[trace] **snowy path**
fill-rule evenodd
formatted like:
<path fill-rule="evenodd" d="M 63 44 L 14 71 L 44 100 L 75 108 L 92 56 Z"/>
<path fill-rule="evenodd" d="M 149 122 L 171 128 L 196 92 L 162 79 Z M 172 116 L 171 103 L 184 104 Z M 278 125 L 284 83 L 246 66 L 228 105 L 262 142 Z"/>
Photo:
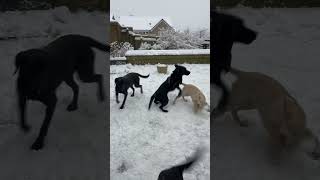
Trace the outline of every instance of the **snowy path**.
<path fill-rule="evenodd" d="M 296 99 L 300 102 L 306 113 L 308 126 L 320 137 L 320 113 L 319 109 L 320 105 L 320 87 L 319 83 L 320 71 L 320 22 L 316 20 L 320 15 L 320 9 L 263 9 L 255 10 L 248 8 L 236 8 L 229 11 L 245 19 L 246 24 L 259 32 L 258 38 L 251 46 L 236 45 L 233 49 L 233 65 L 238 68 L 247 71 L 255 71 L 262 72 L 273 77 L 281 82 Z M 248 119 L 250 124 L 248 128 L 240 127 L 233 121 L 229 117 L 217 119 L 214 124 L 215 140 L 213 146 L 215 147 L 214 166 L 213 178 L 219 180 L 242 179 L 254 180 L 258 179 L 263 180 L 277 180 L 286 179 L 295 180 L 306 179 L 315 180 L 320 178 L 320 162 L 315 162 L 308 159 L 304 154 L 296 152 L 284 155 L 283 159 L 280 164 L 273 164 L 270 160 L 268 149 L 268 144 L 266 131 L 262 127 L 260 120 L 255 112 L 249 112 L 242 111 L 240 118 Z"/>
<path fill-rule="evenodd" d="M 168 69 L 169 73 L 165 75 L 157 73 L 155 65 L 114 65 L 110 67 L 110 110 L 111 114 L 110 121 L 110 131 L 111 151 L 110 155 L 111 161 L 111 180 L 149 180 L 156 179 L 160 171 L 164 169 L 184 161 L 186 156 L 189 156 L 198 146 L 206 146 L 208 151 L 200 162 L 190 171 L 184 174 L 186 180 L 193 180 L 198 179 L 204 180 L 209 179 L 210 169 L 209 155 L 210 131 L 209 112 L 203 111 L 197 115 L 193 113 L 191 98 L 186 104 L 181 98 L 174 106 L 172 103 L 178 92 L 177 90 L 169 93 L 169 97 L 170 101 L 166 108 L 169 112 L 164 114 L 154 103 L 149 112 L 147 108 L 151 96 L 173 70 L 174 66 L 170 65 Z M 130 72 L 137 72 L 141 74 L 146 75 L 150 73 L 150 77 L 146 79 L 140 78 L 145 94 L 141 94 L 139 89 L 137 89 L 134 97 L 131 97 L 131 89 L 128 90 L 129 94 L 123 111 L 119 109 L 120 105 L 115 102 L 114 79 Z M 210 93 L 209 82 L 209 65 L 195 65 L 185 64 L 186 68 L 191 71 L 191 75 L 183 77 L 183 82 L 193 84 L 199 87 L 205 95 L 209 104 Z M 116 169 L 123 164 L 127 165 L 127 170 L 121 173 Z M 123 95 L 119 94 L 119 99 L 122 104 Z"/>

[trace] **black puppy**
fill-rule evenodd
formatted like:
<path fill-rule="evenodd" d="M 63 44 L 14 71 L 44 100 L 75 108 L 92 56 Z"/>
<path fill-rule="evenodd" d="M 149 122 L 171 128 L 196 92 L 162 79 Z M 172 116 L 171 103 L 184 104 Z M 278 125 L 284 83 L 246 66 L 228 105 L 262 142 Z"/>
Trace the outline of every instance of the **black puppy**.
<path fill-rule="evenodd" d="M 233 43 L 237 42 L 241 43 L 248 44 L 252 43 L 256 38 L 257 34 L 256 32 L 248 28 L 244 25 L 243 20 L 237 17 L 231 15 L 215 12 L 217 11 L 211 11 L 211 25 L 212 29 L 211 34 L 212 39 L 211 52 L 212 56 L 211 57 L 210 75 L 211 83 L 222 89 L 223 94 L 215 110 L 220 111 L 223 109 L 228 98 L 228 92 L 225 84 L 221 80 L 221 72 L 229 72 L 231 64 L 231 52 Z"/>
<path fill-rule="evenodd" d="M 190 159 L 186 162 L 180 165 L 177 165 L 168 169 L 161 171 L 158 177 L 158 180 L 183 180 L 183 173 L 184 171 L 189 169 L 192 165 L 199 160 L 203 150 L 200 149 L 196 151 L 193 156 L 189 158 Z"/>
<path fill-rule="evenodd" d="M 89 37 L 78 35 L 65 35 L 48 44 L 48 45 L 42 48 L 23 51 L 17 54 L 15 58 L 15 63 L 16 69 L 15 73 L 18 72 L 17 85 L 17 91 L 20 116 L 20 126 L 23 131 L 27 132 L 30 128 L 25 119 L 27 100 L 36 100 L 42 102 L 46 107 L 46 114 L 38 136 L 31 148 L 35 150 L 38 150 L 42 148 L 44 144 L 44 140 L 48 130 L 57 101 L 56 92 L 57 87 L 64 81 L 73 91 L 73 99 L 66 109 L 69 111 L 73 111 L 77 109 L 78 105 L 78 100 L 79 88 L 73 77 L 74 71 L 78 74 L 80 79 L 84 82 L 90 83 L 94 82 L 98 84 L 98 97 L 102 102 L 104 98 L 103 78 L 102 75 L 94 73 L 94 52 L 91 48 L 93 47 L 103 51 L 110 52 L 110 47 L 95 40 Z"/>
<path fill-rule="evenodd" d="M 120 93 L 124 94 L 124 97 L 122 105 L 121 104 L 120 109 L 123 109 L 125 104 L 125 103 L 128 93 L 127 91 L 129 87 L 133 90 L 133 92 L 131 96 L 134 96 L 135 89 L 133 88 L 133 84 L 135 87 L 139 87 L 141 89 L 141 93 L 143 93 L 142 85 L 140 85 L 139 81 L 140 81 L 139 77 L 146 78 L 150 77 L 148 76 L 150 75 L 145 76 L 141 75 L 138 73 L 130 73 L 126 75 L 125 76 L 116 78 L 115 81 L 116 87 L 115 85 L 116 98 L 116 102 L 119 103 L 121 102 L 118 99 L 118 94 Z"/>
<path fill-rule="evenodd" d="M 175 65 L 175 69 L 171 75 L 167 78 L 165 82 L 163 82 L 157 90 L 151 97 L 149 104 L 149 108 L 150 110 L 153 100 L 156 104 L 161 103 L 160 107 L 159 107 L 163 112 L 167 112 L 169 111 L 162 108 L 167 105 L 169 101 L 168 97 L 167 95 L 169 91 L 173 91 L 174 89 L 178 89 L 179 91 L 178 97 L 179 96 L 181 95 L 181 90 L 179 86 L 182 82 L 182 76 L 184 75 L 188 75 L 191 73 L 184 67 L 179 65 Z"/>

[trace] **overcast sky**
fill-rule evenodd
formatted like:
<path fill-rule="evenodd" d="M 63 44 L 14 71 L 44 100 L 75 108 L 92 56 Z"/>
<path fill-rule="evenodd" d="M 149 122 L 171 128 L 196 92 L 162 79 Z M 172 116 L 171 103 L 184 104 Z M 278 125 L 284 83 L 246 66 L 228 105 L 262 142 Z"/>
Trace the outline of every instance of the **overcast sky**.
<path fill-rule="evenodd" d="M 125 15 L 148 16 L 169 16 L 175 28 L 182 30 L 188 28 L 195 30 L 197 29 L 208 28 L 209 30 L 210 14 L 209 10 L 210 4 L 210 0 L 111 0 L 111 17 L 114 13 L 117 16 Z"/>

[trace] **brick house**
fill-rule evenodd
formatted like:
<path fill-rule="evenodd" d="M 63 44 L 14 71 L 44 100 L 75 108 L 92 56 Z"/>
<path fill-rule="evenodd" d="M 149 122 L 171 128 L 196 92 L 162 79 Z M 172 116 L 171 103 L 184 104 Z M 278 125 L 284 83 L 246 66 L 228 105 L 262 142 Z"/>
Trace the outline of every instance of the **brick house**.
<path fill-rule="evenodd" d="M 159 34 L 160 30 L 165 29 L 173 29 L 170 19 L 165 17 L 151 17 L 129 16 L 120 16 L 118 19 L 114 16 L 110 16 L 110 23 L 111 43 L 116 41 L 121 42 L 128 42 L 133 45 L 134 49 L 139 49 L 140 45 L 144 42 L 148 42 L 150 44 L 154 44 Z"/>
<path fill-rule="evenodd" d="M 149 16 L 151 17 L 145 16 L 120 16 L 118 21 L 121 26 L 126 27 L 131 27 L 133 28 L 133 32 L 139 34 L 143 34 L 156 36 L 158 35 L 160 30 L 163 29 L 173 29 L 173 26 L 171 22 L 170 18 L 166 17 L 155 17 Z"/>

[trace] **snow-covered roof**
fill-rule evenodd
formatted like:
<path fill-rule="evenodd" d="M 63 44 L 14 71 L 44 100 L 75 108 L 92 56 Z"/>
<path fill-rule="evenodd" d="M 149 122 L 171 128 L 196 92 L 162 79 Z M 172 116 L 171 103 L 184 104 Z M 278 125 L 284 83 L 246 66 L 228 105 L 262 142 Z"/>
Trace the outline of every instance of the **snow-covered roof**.
<path fill-rule="evenodd" d="M 121 26 L 129 27 L 133 27 L 133 30 L 150 30 L 162 20 L 166 21 L 172 28 L 173 26 L 172 22 L 169 17 L 155 16 L 120 16 L 118 21 Z"/>
<path fill-rule="evenodd" d="M 127 51 L 125 55 L 128 56 L 146 56 L 163 55 L 209 55 L 210 53 L 210 49 L 181 49 L 177 50 L 131 50 Z"/>
<path fill-rule="evenodd" d="M 109 18 L 110 22 L 117 22 L 119 19 L 119 17 L 114 14 L 113 14 L 109 16 L 110 20 Z"/>

